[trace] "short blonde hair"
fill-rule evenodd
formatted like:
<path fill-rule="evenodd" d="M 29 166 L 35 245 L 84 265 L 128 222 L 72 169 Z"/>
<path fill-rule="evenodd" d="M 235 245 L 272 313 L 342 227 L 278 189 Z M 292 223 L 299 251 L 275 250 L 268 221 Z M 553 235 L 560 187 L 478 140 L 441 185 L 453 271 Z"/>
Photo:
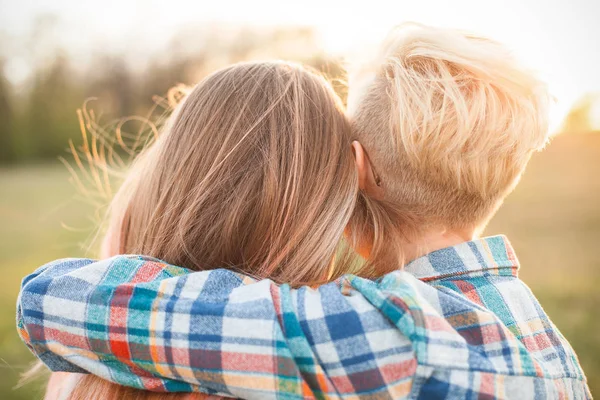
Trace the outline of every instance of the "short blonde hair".
<path fill-rule="evenodd" d="M 545 85 L 530 72 L 519 65 L 507 49 L 494 41 L 453 30 L 406 24 L 392 31 L 374 62 L 364 64 L 351 74 L 348 107 L 356 138 L 364 145 L 375 170 L 380 176 L 387 200 L 401 206 L 422 220 L 452 228 L 461 228 L 485 224 L 517 182 L 533 152 L 542 148 L 548 139 L 548 93 Z"/>

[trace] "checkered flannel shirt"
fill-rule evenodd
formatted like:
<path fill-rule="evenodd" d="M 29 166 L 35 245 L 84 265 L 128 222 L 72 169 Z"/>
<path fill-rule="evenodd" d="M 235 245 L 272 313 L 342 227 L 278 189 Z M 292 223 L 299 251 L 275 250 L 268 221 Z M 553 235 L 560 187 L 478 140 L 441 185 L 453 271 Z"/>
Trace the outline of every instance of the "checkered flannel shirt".
<path fill-rule="evenodd" d="M 119 256 L 100 261 L 85 259 L 64 259 L 47 264 L 24 279 L 18 301 L 17 322 L 20 335 L 31 351 L 53 371 L 89 372 L 119 384 L 152 391 L 197 392 L 252 399 L 297 399 L 324 398 L 357 399 L 420 398 L 517 399 L 591 399 L 584 375 L 572 348 L 548 317 L 528 287 L 517 276 L 518 262 L 506 237 L 498 236 L 477 240 L 433 252 L 374 282 L 350 275 L 320 287 L 295 289 L 266 280 L 257 281 L 224 269 L 195 272 L 143 256 Z"/>

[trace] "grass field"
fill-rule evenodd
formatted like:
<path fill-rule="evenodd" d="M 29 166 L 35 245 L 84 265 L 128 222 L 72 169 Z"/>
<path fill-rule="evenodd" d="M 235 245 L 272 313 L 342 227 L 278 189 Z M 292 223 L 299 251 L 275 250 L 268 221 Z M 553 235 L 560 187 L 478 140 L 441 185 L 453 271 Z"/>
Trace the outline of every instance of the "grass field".
<path fill-rule="evenodd" d="M 600 216 L 600 135 L 567 135 L 557 138 L 544 153 L 535 156 L 521 183 L 489 226 L 487 234 L 505 233 L 510 237 L 522 264 L 520 275 L 531 287 L 552 319 L 575 348 L 587 374 L 593 393 L 600 394 Z M 0 399 L 9 400 L 42 398 L 40 383 L 32 383 L 13 391 L 20 373 L 27 369 L 33 358 L 17 336 L 14 326 L 14 308 L 21 278 L 38 266 L 55 258 L 85 255 L 84 247 L 93 233 L 90 207 L 74 198 L 75 189 L 67 182 L 68 174 L 63 165 L 56 163 L 0 170 L 0 338 Z"/>

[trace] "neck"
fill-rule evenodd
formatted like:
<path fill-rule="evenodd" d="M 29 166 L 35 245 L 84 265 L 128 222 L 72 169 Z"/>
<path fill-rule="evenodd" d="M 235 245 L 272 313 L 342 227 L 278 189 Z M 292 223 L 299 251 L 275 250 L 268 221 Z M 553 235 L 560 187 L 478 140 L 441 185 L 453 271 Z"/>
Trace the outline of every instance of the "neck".
<path fill-rule="evenodd" d="M 411 240 L 407 240 L 403 242 L 401 247 L 404 259 L 408 262 L 434 251 L 453 246 L 472 240 L 476 237 L 476 228 L 469 228 L 454 230 L 448 230 L 441 228 L 434 228 L 425 232 L 418 237 Z"/>

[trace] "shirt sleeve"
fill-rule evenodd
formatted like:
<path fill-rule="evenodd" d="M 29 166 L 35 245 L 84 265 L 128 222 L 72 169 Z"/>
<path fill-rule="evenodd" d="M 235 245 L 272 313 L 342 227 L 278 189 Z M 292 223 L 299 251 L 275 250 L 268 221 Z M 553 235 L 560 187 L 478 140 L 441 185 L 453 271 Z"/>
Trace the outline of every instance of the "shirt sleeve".
<path fill-rule="evenodd" d="M 17 304 L 17 326 L 23 341 L 51 370 L 92 373 L 116 383 L 145 390 L 175 392 L 198 392 L 248 398 L 314 398 L 375 393 L 401 394 L 410 388 L 406 381 L 416 369 L 410 326 L 405 317 L 410 314 L 402 301 L 391 304 L 378 283 L 350 276 L 315 289 L 304 287 L 296 290 L 267 280 L 255 281 L 227 270 L 193 272 L 142 256 L 118 256 L 107 260 L 67 259 L 48 264 L 24 279 Z"/>

